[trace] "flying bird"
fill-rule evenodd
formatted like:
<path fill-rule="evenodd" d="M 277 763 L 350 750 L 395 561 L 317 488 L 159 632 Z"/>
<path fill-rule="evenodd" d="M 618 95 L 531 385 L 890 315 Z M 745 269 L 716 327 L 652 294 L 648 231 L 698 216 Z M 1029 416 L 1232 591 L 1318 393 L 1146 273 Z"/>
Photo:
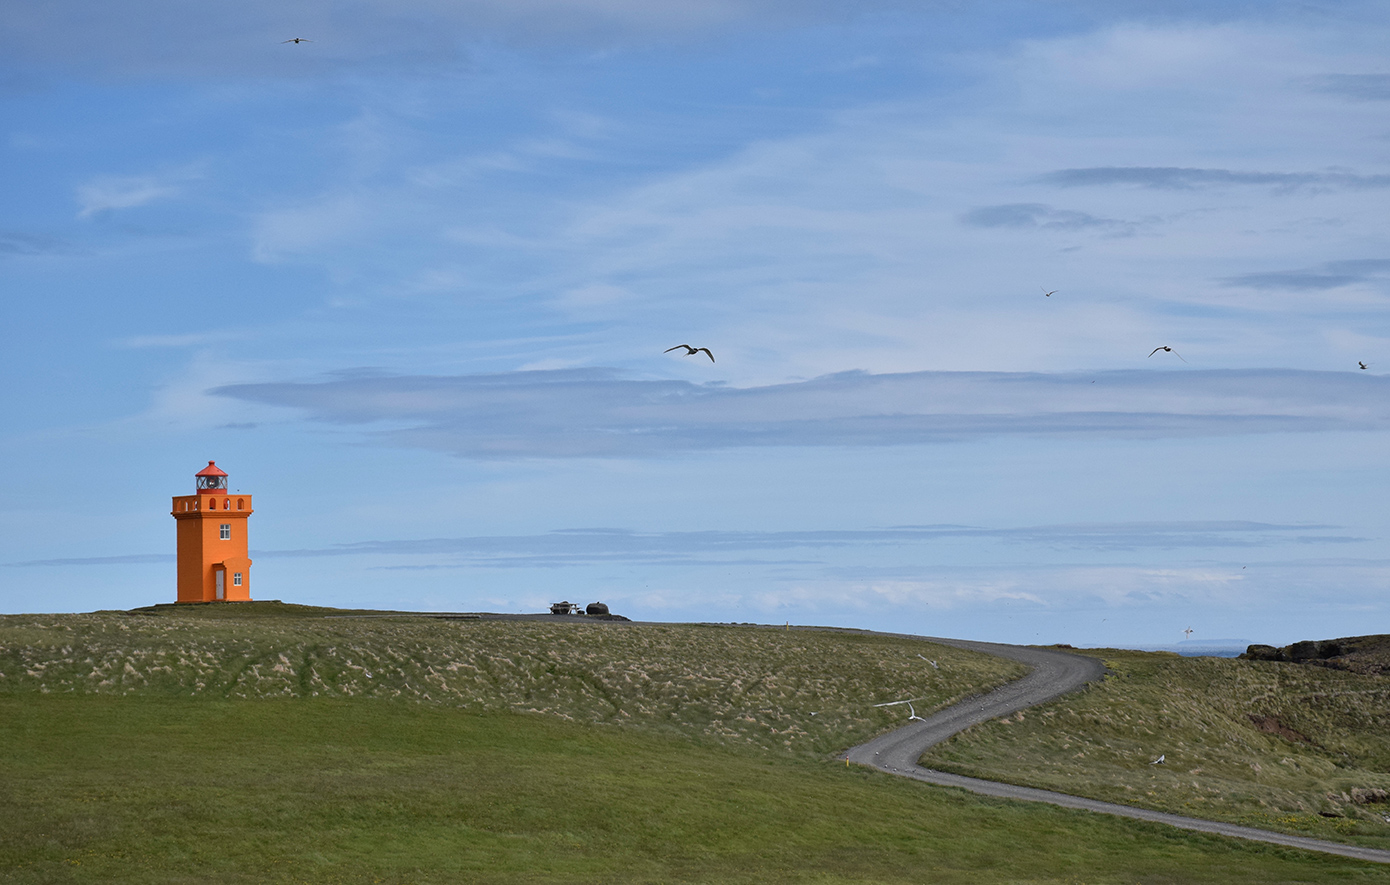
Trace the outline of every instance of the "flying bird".
<path fill-rule="evenodd" d="M 926 659 L 923 655 L 919 654 L 917 656 L 931 665 L 935 669 L 939 669 L 937 662 L 933 660 Z"/>
<path fill-rule="evenodd" d="M 698 348 L 685 344 L 680 344 L 668 349 L 663 353 L 667 353 L 682 348 L 686 348 L 686 353 L 682 356 L 689 356 L 701 352 L 705 352 L 713 364 L 715 361 L 711 351 L 707 348 L 703 347 Z"/>
<path fill-rule="evenodd" d="M 1154 349 L 1149 355 L 1150 358 L 1156 353 L 1160 351 L 1168 352 L 1172 353 L 1185 363 L 1186 361 L 1184 358 L 1169 346 L 1161 346 Z"/>
<path fill-rule="evenodd" d="M 1045 297 L 1050 297 L 1050 295 L 1055 293 L 1057 290 L 1048 291 L 1041 287 L 1040 288 L 1044 293 Z"/>
<path fill-rule="evenodd" d="M 1166 754 L 1163 754 L 1155 760 L 1150 763 L 1152 765 L 1165 764 Z"/>
<path fill-rule="evenodd" d="M 1185 639 L 1190 639 L 1190 635 L 1195 631 L 1190 627 L 1181 632 L 1183 632 L 1185 636 Z"/>
<path fill-rule="evenodd" d="M 291 43 L 298 44 L 304 42 L 316 42 L 305 38 L 295 37 L 281 42 L 282 44 L 287 43 Z"/>
<path fill-rule="evenodd" d="M 1364 362 L 1358 361 L 1358 365 L 1361 370 L 1365 370 L 1369 367 Z"/>
<path fill-rule="evenodd" d="M 915 720 L 920 721 L 927 721 L 916 714 L 912 704 L 908 702 L 910 712 L 909 721 Z"/>

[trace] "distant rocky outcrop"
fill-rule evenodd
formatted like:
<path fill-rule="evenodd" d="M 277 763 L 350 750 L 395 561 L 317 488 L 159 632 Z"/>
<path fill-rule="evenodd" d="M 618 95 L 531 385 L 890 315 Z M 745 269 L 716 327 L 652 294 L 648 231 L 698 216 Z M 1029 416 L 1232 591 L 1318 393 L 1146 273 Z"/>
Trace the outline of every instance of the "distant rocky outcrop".
<path fill-rule="evenodd" d="M 620 615 L 612 614 L 607 605 L 601 602 L 589 603 L 585 608 L 585 613 L 589 618 L 612 621 L 629 621 L 630 619 Z"/>
<path fill-rule="evenodd" d="M 1245 660 L 1291 662 L 1349 671 L 1365 675 L 1375 675 L 1390 673 L 1390 635 L 1371 635 L 1327 640 L 1302 641 L 1283 647 L 1255 644 L 1248 646 L 1247 651 L 1238 657 Z"/>

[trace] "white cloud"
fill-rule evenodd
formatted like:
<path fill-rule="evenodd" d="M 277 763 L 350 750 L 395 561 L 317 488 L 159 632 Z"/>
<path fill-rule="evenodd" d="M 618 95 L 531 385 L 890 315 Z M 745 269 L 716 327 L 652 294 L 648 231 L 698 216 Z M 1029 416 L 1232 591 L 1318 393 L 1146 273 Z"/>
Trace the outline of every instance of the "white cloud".
<path fill-rule="evenodd" d="M 94 179 L 76 188 L 76 197 L 79 207 L 78 217 L 85 219 L 113 210 L 132 208 L 181 195 L 185 183 L 200 176 L 194 172 L 185 170 L 164 174 L 136 176 L 103 176 Z"/>
<path fill-rule="evenodd" d="M 211 392 L 246 402 L 303 409 L 312 420 L 375 427 L 384 441 L 475 458 L 569 457 L 641 457 L 685 451 L 768 446 L 873 446 L 915 444 L 1015 435 L 1121 438 L 1160 438 L 1335 430 L 1385 430 L 1390 428 L 1390 377 L 1277 370 L 1213 371 L 1142 371 L 1078 374 L 931 372 L 888 375 L 841 373 L 803 382 L 746 388 L 628 379 L 610 369 L 558 369 L 472 376 L 344 377 L 316 383 L 290 382 L 223 386 Z"/>
<path fill-rule="evenodd" d="M 369 213 L 362 194 L 332 194 L 308 203 L 267 211 L 257 219 L 253 235 L 252 255 L 256 261 L 274 263 L 333 246 L 342 247 L 366 230 Z"/>

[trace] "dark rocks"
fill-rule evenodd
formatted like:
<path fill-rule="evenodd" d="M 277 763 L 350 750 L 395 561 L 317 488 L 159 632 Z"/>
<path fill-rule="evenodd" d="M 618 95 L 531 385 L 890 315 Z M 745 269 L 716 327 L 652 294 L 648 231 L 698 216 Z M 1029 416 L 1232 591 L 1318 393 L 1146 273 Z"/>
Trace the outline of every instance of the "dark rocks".
<path fill-rule="evenodd" d="M 585 611 L 587 615 L 610 615 L 608 606 L 601 602 L 594 602 L 587 605 Z"/>
<path fill-rule="evenodd" d="M 1390 635 L 1372 635 L 1328 640 L 1313 640 L 1297 642 L 1281 648 L 1257 644 L 1249 645 L 1241 660 L 1285 662 L 1317 666 L 1369 675 L 1390 672 Z"/>

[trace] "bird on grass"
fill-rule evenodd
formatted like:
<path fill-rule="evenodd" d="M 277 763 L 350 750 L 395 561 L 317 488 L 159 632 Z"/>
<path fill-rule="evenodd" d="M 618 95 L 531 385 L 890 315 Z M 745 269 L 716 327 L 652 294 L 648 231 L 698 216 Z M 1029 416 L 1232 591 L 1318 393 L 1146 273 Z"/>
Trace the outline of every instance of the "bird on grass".
<path fill-rule="evenodd" d="M 1165 764 L 1166 754 L 1161 754 L 1159 758 L 1148 764 L 1154 765 L 1161 764 Z"/>
<path fill-rule="evenodd" d="M 933 660 L 926 659 L 923 655 L 919 654 L 917 656 L 931 665 L 935 669 L 939 669 L 937 662 Z"/>
<path fill-rule="evenodd" d="M 663 353 L 667 353 L 682 348 L 686 348 L 686 353 L 682 356 L 690 356 L 703 351 L 710 359 L 712 363 L 716 361 L 708 348 L 702 347 L 698 348 L 685 344 L 680 344 L 668 349 Z"/>
<path fill-rule="evenodd" d="M 1149 355 L 1150 358 L 1156 353 L 1160 351 L 1168 352 L 1172 353 L 1185 363 L 1186 361 L 1184 358 L 1169 346 L 1161 346 L 1154 349 Z"/>
<path fill-rule="evenodd" d="M 281 42 L 282 44 L 287 43 L 292 43 L 297 44 L 305 42 L 316 42 L 305 38 L 295 37 Z"/>

